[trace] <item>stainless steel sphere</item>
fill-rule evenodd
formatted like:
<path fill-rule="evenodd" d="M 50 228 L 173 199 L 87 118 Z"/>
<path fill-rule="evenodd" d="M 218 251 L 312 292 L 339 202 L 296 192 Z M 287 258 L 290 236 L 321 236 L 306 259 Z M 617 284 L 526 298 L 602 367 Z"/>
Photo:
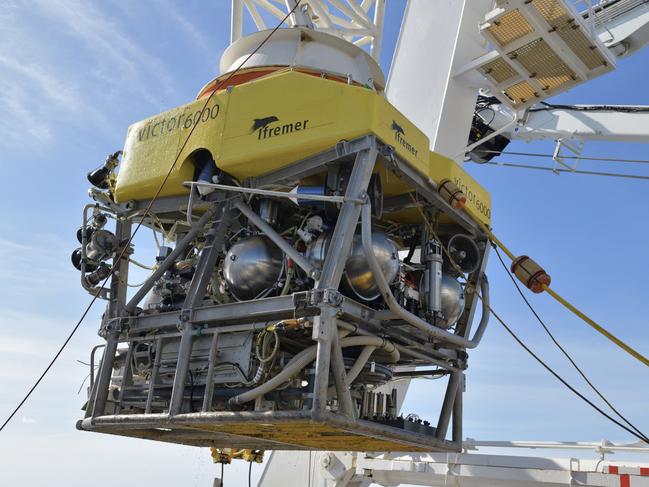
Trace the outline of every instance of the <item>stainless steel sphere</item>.
<path fill-rule="evenodd" d="M 364 254 L 361 235 L 355 233 L 350 254 L 346 262 L 345 269 L 345 277 L 347 282 L 354 292 L 360 297 L 366 300 L 372 300 L 380 297 L 380 291 L 375 281 Z M 384 276 L 388 283 L 392 282 L 398 274 L 399 268 L 399 264 L 398 249 L 395 243 L 383 232 L 374 231 L 372 234 L 372 245 L 374 253 Z"/>
<path fill-rule="evenodd" d="M 464 309 L 465 300 L 463 288 L 457 280 L 449 275 L 444 273 L 442 276 L 441 289 L 441 298 L 443 319 L 438 319 L 436 325 L 442 328 L 448 328 L 454 325 L 460 317 Z"/>
<path fill-rule="evenodd" d="M 277 247 L 265 236 L 252 236 L 240 240 L 230 248 L 225 257 L 223 272 L 230 291 L 237 300 L 252 300 L 271 288 L 280 278 L 283 272 L 283 264 L 284 256 L 282 251 Z"/>
<path fill-rule="evenodd" d="M 351 251 L 346 261 L 343 279 L 348 288 L 361 299 L 372 300 L 379 297 L 380 293 L 365 257 L 362 246 L 362 239 L 359 232 L 354 235 Z M 384 276 L 388 282 L 393 281 L 397 275 L 399 268 L 398 250 L 396 245 L 384 232 L 374 231 L 372 235 L 372 243 L 374 252 Z M 320 263 L 324 260 L 331 236 L 329 233 L 321 236 L 309 246 L 306 257 Z"/>

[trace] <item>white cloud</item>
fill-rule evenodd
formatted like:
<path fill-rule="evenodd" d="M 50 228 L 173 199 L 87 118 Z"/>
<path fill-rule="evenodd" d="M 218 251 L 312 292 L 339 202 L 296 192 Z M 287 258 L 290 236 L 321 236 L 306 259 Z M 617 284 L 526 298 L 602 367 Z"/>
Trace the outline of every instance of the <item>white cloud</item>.
<path fill-rule="evenodd" d="M 74 244 L 52 234 L 31 234 L 31 241 L 21 240 L 12 240 L 6 237 L 0 239 L 0 281 L 11 284 L 4 287 L 3 294 L 0 298 L 0 305 L 10 303 L 12 296 L 30 296 L 39 295 L 43 298 L 50 295 L 60 293 L 67 289 L 71 289 L 77 281 L 73 277 L 75 273 L 68 259 Z M 16 236 L 24 236 L 23 232 L 16 232 Z M 62 280 L 66 285 L 59 285 Z"/>
<path fill-rule="evenodd" d="M 7 2 L 0 5 L 0 82 L 0 132 L 4 134 L 0 141 L 0 146 L 24 145 L 24 150 L 30 150 L 54 140 L 59 122 L 65 127 L 77 126 L 92 127 L 104 133 L 109 131 L 123 133 L 123 128 L 110 119 L 115 97 L 134 99 L 152 105 L 154 111 L 166 107 L 162 97 L 174 93 L 173 79 L 155 54 L 149 53 L 144 45 L 135 41 L 107 9 L 100 10 L 106 4 L 75 1 L 55 2 L 40 0 L 29 5 Z M 178 17 L 177 24 L 186 31 L 186 21 Z M 197 33 L 193 36 L 197 43 L 202 35 Z"/>
<path fill-rule="evenodd" d="M 91 52 L 94 58 L 94 65 L 89 66 L 104 82 L 127 83 L 151 103 L 161 105 L 160 101 L 155 97 L 145 81 L 148 77 L 156 79 L 157 87 L 168 93 L 173 92 L 173 84 L 171 76 L 163 67 L 157 57 L 146 53 L 142 46 L 138 45 L 119 24 L 111 18 L 108 12 L 99 10 L 89 3 L 77 1 L 59 2 L 51 2 L 47 0 L 38 0 L 38 6 L 41 12 L 46 15 L 49 21 L 61 23 L 68 30 L 68 34 L 77 38 L 83 49 Z"/>
<path fill-rule="evenodd" d="M 76 110 L 79 108 L 78 99 L 68 85 L 40 66 L 33 64 L 21 62 L 15 58 L 11 58 L 4 54 L 0 53 L 0 67 L 6 75 L 22 78 L 23 81 L 33 85 L 34 92 L 39 94 L 39 98 L 44 97 L 58 107 Z"/>
<path fill-rule="evenodd" d="M 21 419 L 21 423 L 26 424 L 34 424 L 37 422 L 36 419 L 24 416 Z"/>

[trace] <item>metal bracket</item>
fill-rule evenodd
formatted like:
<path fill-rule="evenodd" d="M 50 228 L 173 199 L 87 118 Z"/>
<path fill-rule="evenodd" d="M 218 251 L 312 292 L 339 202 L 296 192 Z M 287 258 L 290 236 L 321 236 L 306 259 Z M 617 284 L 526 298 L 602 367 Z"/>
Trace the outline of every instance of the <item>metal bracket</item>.
<path fill-rule="evenodd" d="M 552 159 L 562 167 L 569 171 L 576 171 L 579 161 L 579 156 L 581 155 L 584 145 L 584 140 L 578 139 L 559 138 L 557 139 L 555 148 Z M 574 164 L 570 164 L 565 160 L 566 155 L 574 160 Z M 553 172 L 558 175 L 560 174 L 559 167 L 554 167 Z M 565 154 L 566 150 L 569 154 Z"/>
<path fill-rule="evenodd" d="M 315 289 L 308 292 L 307 297 L 307 301 L 309 305 L 316 306 L 323 305 L 328 305 L 336 307 L 340 307 L 343 301 L 343 296 L 340 292 L 335 289 Z"/>
<path fill-rule="evenodd" d="M 98 335 L 105 338 L 110 334 L 114 332 L 120 334 L 126 329 L 128 328 L 128 322 L 129 320 L 122 317 L 118 317 L 116 318 L 109 318 L 105 319 L 100 328 L 98 332 Z"/>

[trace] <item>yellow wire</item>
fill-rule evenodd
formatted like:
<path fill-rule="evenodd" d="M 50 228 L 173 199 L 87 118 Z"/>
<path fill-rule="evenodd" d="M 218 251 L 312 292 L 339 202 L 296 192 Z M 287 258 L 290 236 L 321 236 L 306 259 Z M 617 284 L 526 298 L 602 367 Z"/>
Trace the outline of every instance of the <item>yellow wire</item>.
<path fill-rule="evenodd" d="M 548 294 L 594 329 L 604 336 L 619 347 L 644 364 L 649 367 L 649 360 L 630 346 L 618 338 L 578 309 L 557 293 L 548 286 L 543 283 L 543 288 Z M 491 231 L 485 224 L 478 220 L 475 220 L 481 227 L 489 237 L 512 261 L 516 259 L 516 257 Z"/>

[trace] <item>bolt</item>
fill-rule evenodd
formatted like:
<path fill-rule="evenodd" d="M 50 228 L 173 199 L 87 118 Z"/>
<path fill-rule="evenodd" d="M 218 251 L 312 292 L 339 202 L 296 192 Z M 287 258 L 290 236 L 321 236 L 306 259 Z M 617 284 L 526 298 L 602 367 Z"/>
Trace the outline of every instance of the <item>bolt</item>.
<path fill-rule="evenodd" d="M 324 468 L 328 467 L 331 463 L 331 458 L 330 454 L 326 454 L 322 456 L 321 461 L 321 466 Z"/>

